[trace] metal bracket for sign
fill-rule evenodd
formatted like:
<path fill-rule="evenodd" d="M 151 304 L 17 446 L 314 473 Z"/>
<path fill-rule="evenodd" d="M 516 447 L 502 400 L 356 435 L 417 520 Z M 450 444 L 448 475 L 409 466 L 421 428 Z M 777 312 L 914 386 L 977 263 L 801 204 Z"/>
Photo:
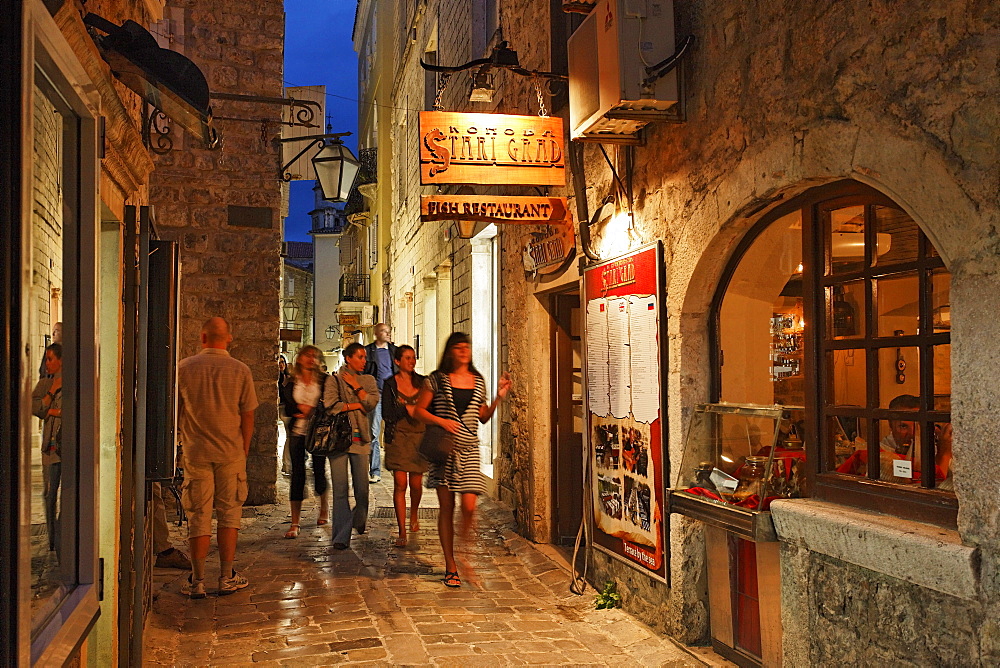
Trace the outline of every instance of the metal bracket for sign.
<path fill-rule="evenodd" d="M 279 168 L 279 178 L 284 181 L 291 181 L 294 177 L 286 170 L 308 151 L 315 147 L 323 148 L 329 144 L 333 144 L 342 143 L 341 138 L 353 134 L 350 132 L 344 132 L 342 133 L 330 133 L 319 135 L 309 135 L 285 138 L 279 138 L 275 141 L 282 143 L 297 141 L 304 141 L 308 140 L 310 142 L 301 151 Z"/>
<path fill-rule="evenodd" d="M 172 149 L 174 144 L 171 132 L 171 127 L 168 118 L 160 109 L 146 103 L 144 106 L 148 113 L 143 113 L 141 133 L 143 145 L 155 154 L 162 155 L 169 153 Z"/>
<path fill-rule="evenodd" d="M 322 113 L 322 105 L 318 102 L 311 100 L 301 100 L 293 98 L 273 97 L 224 93 L 209 93 L 212 99 L 259 104 L 269 104 L 289 107 L 294 112 L 291 120 L 281 122 L 290 127 L 299 127 L 314 128 L 321 127 L 315 121 L 317 112 Z M 215 120 L 258 123 L 265 122 L 276 122 L 271 119 L 233 117 L 223 116 L 214 116 Z"/>

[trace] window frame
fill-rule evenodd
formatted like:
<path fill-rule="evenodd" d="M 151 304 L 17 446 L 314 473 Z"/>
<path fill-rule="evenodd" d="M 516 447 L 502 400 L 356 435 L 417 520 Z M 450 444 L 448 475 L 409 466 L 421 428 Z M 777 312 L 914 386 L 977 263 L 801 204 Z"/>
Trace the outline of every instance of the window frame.
<path fill-rule="evenodd" d="M 803 312 L 805 321 L 803 366 L 805 388 L 807 472 L 806 493 L 814 498 L 953 528 L 957 526 L 958 499 L 953 492 L 929 488 L 934 484 L 934 466 L 923 466 L 921 486 L 912 488 L 877 480 L 877 468 L 866 479 L 825 469 L 825 422 L 828 410 L 823 403 L 829 376 L 825 357 L 827 351 L 840 348 L 863 348 L 870 352 L 901 345 L 920 348 L 921 409 L 915 416 L 925 434 L 934 422 L 951 422 L 950 412 L 926 410 L 933 391 L 932 362 L 933 346 L 950 342 L 950 334 L 917 334 L 893 339 L 891 345 L 872 328 L 877 319 L 872 300 L 877 298 L 871 282 L 880 276 L 913 270 L 919 275 L 921 331 L 927 332 L 930 293 L 925 284 L 934 269 L 947 267 L 939 256 L 929 257 L 930 241 L 921 229 L 918 260 L 889 266 L 872 266 L 871 255 L 876 232 L 875 225 L 866 225 L 866 251 L 864 267 L 859 271 L 828 275 L 824 238 L 826 228 L 820 212 L 854 203 L 866 205 L 866 218 L 873 206 L 901 207 L 881 192 L 854 180 L 844 180 L 814 188 L 770 210 L 742 236 L 722 271 L 713 299 L 709 326 L 710 348 L 710 389 L 712 401 L 720 401 L 722 386 L 721 314 L 725 293 L 743 257 L 760 234 L 776 220 L 794 211 L 802 211 Z M 829 286 L 857 278 L 866 281 L 865 336 L 842 340 L 826 339 L 827 310 L 825 292 Z M 836 414 L 849 413 L 870 421 L 895 417 L 894 412 L 867 405 L 857 410 L 835 409 Z M 933 461 L 933 439 L 924 437 L 921 445 L 924 462 Z M 869 435 L 868 454 L 878 459 L 879 438 Z M 868 353 L 868 371 L 878 362 Z M 871 404 L 871 376 L 869 372 L 868 400 Z"/>
<path fill-rule="evenodd" d="M 64 487 L 63 493 L 75 493 L 77 534 L 75 586 L 46 619 L 33 627 L 30 602 L 30 551 L 19 547 L 16 559 L 17 633 L 9 641 L 21 663 L 64 663 L 78 651 L 101 611 L 99 603 L 97 473 L 99 450 L 98 320 L 99 232 L 99 93 L 41 0 L 28 0 L 24 6 L 21 80 L 23 88 L 21 114 L 22 137 L 32 137 L 33 86 L 37 77 L 44 77 L 49 87 L 57 91 L 77 119 L 77 150 L 74 157 L 75 179 L 64 186 L 67 198 L 72 197 L 72 217 L 64 226 L 64 281 L 76 289 L 64 291 L 64 356 L 77 362 L 64 373 L 64 385 L 75 389 L 64 408 L 63 432 L 67 442 L 76 443 L 75 487 Z M 32 183 L 34 169 L 30 142 L 22 147 L 20 240 L 21 294 L 14 306 L 22 335 L 17 352 L 21 360 L 18 406 L 19 511 L 18 546 L 29 546 L 31 483 L 31 391 L 34 379 L 23 335 L 29 331 L 30 295 L 23 287 L 30 285 L 30 272 L 23 259 L 31 257 Z"/>

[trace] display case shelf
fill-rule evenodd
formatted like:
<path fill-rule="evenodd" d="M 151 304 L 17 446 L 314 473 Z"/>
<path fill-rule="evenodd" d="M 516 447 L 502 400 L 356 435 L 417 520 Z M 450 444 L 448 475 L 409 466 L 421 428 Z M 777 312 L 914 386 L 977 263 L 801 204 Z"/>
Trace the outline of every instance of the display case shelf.
<path fill-rule="evenodd" d="M 769 511 L 761 511 L 732 506 L 726 506 L 714 501 L 685 492 L 675 490 L 670 493 L 669 502 L 670 512 L 679 514 L 725 530 L 742 538 L 756 542 L 769 542 L 777 540 L 774 525 Z"/>

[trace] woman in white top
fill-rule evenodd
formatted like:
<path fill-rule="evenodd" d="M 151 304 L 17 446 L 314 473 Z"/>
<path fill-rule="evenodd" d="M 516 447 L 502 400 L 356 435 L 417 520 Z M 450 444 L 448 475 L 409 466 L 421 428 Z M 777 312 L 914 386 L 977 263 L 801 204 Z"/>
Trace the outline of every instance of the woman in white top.
<path fill-rule="evenodd" d="M 291 511 L 291 526 L 284 538 L 295 539 L 300 532 L 300 518 L 306 478 L 305 465 L 306 458 L 305 443 L 310 416 L 321 399 L 326 376 L 320 369 L 323 353 L 315 346 L 307 345 L 298 352 L 289 378 L 286 382 L 285 401 L 286 414 L 293 418 L 287 437 L 286 447 L 290 452 L 292 468 L 289 492 Z M 328 524 L 329 513 L 328 482 L 326 476 L 326 457 L 313 455 L 313 466 L 315 491 L 320 500 L 320 513 L 317 525 Z"/>

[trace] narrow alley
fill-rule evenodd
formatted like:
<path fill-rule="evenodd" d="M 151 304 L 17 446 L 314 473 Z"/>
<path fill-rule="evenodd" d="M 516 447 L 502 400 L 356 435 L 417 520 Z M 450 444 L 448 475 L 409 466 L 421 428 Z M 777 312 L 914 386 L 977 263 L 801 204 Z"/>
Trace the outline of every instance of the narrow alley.
<path fill-rule="evenodd" d="M 190 600 L 178 592 L 186 572 L 156 568 L 153 586 L 154 602 L 146 628 L 144 664 L 177 666 L 262 665 L 318 666 L 342 663 L 364 665 L 490 666 L 534 664 L 579 665 L 702 666 L 705 662 L 620 610 L 595 610 L 593 587 L 582 596 L 570 594 L 568 566 L 550 546 L 535 546 L 513 532 L 510 513 L 485 497 L 480 511 L 477 541 L 468 557 L 479 582 L 466 578 L 462 588 L 451 591 L 440 582 L 442 570 L 432 495 L 425 495 L 421 511 L 421 528 L 405 550 L 392 547 L 395 527 L 391 505 L 391 482 L 373 485 L 373 506 L 367 534 L 354 537 L 350 550 L 341 552 L 331 549 L 329 526 L 316 527 L 315 497 L 303 510 L 304 529 L 295 541 L 281 538 L 288 525 L 286 504 L 246 508 L 237 566 L 251 580 L 249 588 L 221 599 L 210 590 L 207 600 Z M 218 567 L 210 554 L 208 569 Z"/>

